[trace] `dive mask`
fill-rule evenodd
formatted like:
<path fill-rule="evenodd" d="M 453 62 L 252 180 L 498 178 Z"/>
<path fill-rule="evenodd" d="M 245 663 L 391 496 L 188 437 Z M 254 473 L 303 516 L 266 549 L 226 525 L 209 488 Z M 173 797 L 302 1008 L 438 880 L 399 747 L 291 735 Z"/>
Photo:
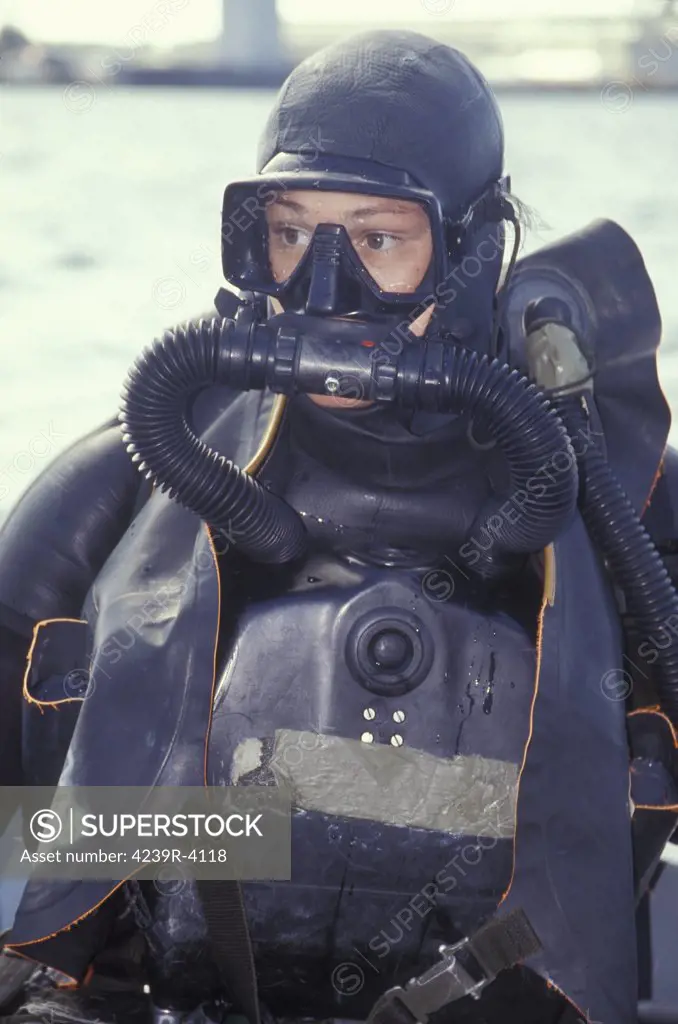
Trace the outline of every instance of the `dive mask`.
<path fill-rule="evenodd" d="M 456 219 L 447 217 L 435 195 L 419 186 L 407 172 L 362 160 L 327 157 L 315 161 L 318 167 L 289 170 L 290 165 L 299 167 L 298 155 L 279 154 L 267 167 L 263 175 L 230 184 L 225 190 L 222 215 L 222 262 L 225 279 L 238 290 L 263 294 L 276 298 L 286 311 L 326 316 L 348 316 L 372 319 L 405 315 L 421 304 L 436 301 L 436 290 L 465 255 L 465 242 L 481 224 L 503 220 L 511 208 L 506 197 L 508 178 L 494 183 Z M 299 257 L 284 279 L 274 277 L 270 258 L 271 208 L 276 202 L 293 207 L 292 192 L 305 191 L 346 193 L 418 204 L 426 215 L 431 233 L 431 259 L 417 286 L 406 291 L 389 289 L 377 280 L 373 268 L 367 265 L 345 225 L 320 222 L 309 235 Z M 375 228 L 374 233 L 386 234 L 386 230 Z"/>

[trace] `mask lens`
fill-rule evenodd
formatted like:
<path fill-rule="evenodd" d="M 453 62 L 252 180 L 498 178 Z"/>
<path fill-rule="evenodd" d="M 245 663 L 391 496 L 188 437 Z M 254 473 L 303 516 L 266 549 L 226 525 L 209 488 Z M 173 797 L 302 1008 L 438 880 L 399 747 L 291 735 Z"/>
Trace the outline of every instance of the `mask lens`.
<path fill-rule="evenodd" d="M 265 242 L 270 273 L 275 282 L 282 285 L 287 282 L 299 265 L 311 243 L 316 225 L 313 223 L 312 212 L 302 201 L 301 193 L 297 198 L 294 193 L 281 191 L 273 202 L 266 208 L 265 219 Z"/>
<path fill-rule="evenodd" d="M 354 250 L 361 263 L 382 291 L 394 294 L 401 294 L 415 291 L 424 279 L 433 257 L 433 241 L 431 227 L 427 211 L 423 205 L 414 201 L 365 197 L 368 201 L 352 223 L 348 232 Z"/>
<path fill-rule="evenodd" d="M 336 224 L 345 228 L 355 256 L 379 288 L 386 293 L 410 293 L 420 285 L 430 265 L 433 253 L 432 231 L 427 212 L 423 205 L 415 201 L 357 193 L 294 191 L 283 192 L 266 207 L 267 243 L 270 272 L 277 283 L 284 284 L 296 270 L 311 244 L 314 232 L 319 224 Z"/>

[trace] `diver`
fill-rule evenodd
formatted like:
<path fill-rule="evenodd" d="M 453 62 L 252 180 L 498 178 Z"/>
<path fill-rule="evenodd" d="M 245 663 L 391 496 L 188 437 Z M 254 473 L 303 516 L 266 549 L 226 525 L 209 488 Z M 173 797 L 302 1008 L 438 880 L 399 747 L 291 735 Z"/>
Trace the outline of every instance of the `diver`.
<path fill-rule="evenodd" d="M 633 240 L 606 220 L 519 261 L 521 214 L 505 173 L 502 118 L 488 83 L 462 53 L 413 32 L 385 31 L 360 34 L 306 59 L 286 80 L 263 131 L 254 178 L 227 186 L 222 213 L 223 287 L 215 299 L 218 315 L 169 330 L 139 357 L 126 382 L 121 414 L 60 455 L 20 501 L 0 533 L 4 785 L 284 785 L 294 794 L 290 881 L 190 882 L 176 890 L 129 878 L 123 883 L 29 881 L 0 961 L 0 1010 L 13 1021 L 215 1022 L 237 1015 L 259 1021 L 474 1022 L 478 1024 L 634 1024 L 646 941 L 640 913 L 678 818 L 678 659 L 675 649 L 676 455 L 667 445 L 669 414 L 655 371 L 661 324 L 652 285 Z"/>

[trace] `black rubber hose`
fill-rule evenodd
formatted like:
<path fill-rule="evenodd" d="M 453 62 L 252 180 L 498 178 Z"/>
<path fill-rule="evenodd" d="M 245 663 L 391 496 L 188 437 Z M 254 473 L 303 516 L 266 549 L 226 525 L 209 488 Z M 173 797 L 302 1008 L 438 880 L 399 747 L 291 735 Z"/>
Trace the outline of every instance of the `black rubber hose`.
<path fill-rule="evenodd" d="M 500 447 L 508 462 L 510 478 L 510 493 L 494 500 L 490 509 L 485 508 L 474 523 L 462 553 L 472 545 L 479 559 L 478 572 L 491 575 L 493 564 L 503 552 L 524 554 L 539 551 L 552 542 L 571 520 L 576 508 L 578 489 L 577 462 L 566 427 L 543 393 L 518 372 L 497 360 L 491 362 L 472 351 L 456 346 L 446 346 L 444 376 L 447 411 L 460 412 L 474 416 Z"/>
<path fill-rule="evenodd" d="M 306 552 L 307 534 L 302 520 L 291 506 L 265 489 L 252 477 L 200 440 L 187 421 L 187 403 L 196 392 L 215 383 L 223 330 L 228 330 L 231 321 L 202 321 L 197 325 L 191 324 L 168 331 L 138 358 L 126 381 L 120 418 L 129 452 L 160 490 L 166 492 L 230 539 L 239 550 L 260 563 L 279 564 L 295 560 Z"/>
<path fill-rule="evenodd" d="M 400 345 L 397 355 L 389 352 L 390 335 L 382 349 L 365 340 L 365 327 L 343 324 L 331 334 L 320 318 L 300 317 L 301 325 L 297 329 L 291 319 L 284 321 L 275 358 L 268 362 L 266 384 L 285 388 L 292 378 L 298 390 L 318 390 L 327 379 L 330 366 L 335 380 L 345 375 L 359 385 L 362 398 L 391 401 L 407 409 L 421 409 L 472 418 L 477 426 L 485 429 L 507 460 L 509 480 L 504 494 L 492 499 L 476 518 L 460 554 L 474 572 L 487 578 L 504 572 L 513 557 L 542 550 L 569 524 L 577 508 L 578 476 L 576 457 L 565 427 L 549 399 L 535 384 L 499 360 L 491 360 L 456 343 L 412 338 Z"/>
<path fill-rule="evenodd" d="M 256 561 L 282 563 L 303 555 L 306 542 L 305 526 L 297 512 L 199 439 L 187 421 L 187 402 L 198 389 L 217 383 L 248 389 L 280 385 L 280 374 L 288 390 L 315 390 L 338 355 L 325 324 L 305 326 L 305 332 L 285 327 L 277 332 L 265 325 L 214 320 L 169 331 L 140 356 L 128 378 L 120 417 L 129 451 L 159 486 L 215 528 L 232 535 L 235 545 Z M 498 498 L 476 518 L 464 547 L 470 546 L 469 566 L 483 577 L 497 574 L 506 553 L 522 555 L 543 549 L 568 524 L 576 507 L 578 484 L 576 460 L 566 429 L 545 396 L 517 371 L 455 344 L 406 345 L 399 358 L 386 369 L 393 386 L 392 399 L 400 404 L 478 416 L 509 462 L 510 492 Z M 356 371 L 368 396 L 383 399 L 383 366 L 376 373 L 368 351 L 354 344 L 345 349 L 351 372 Z"/>
<path fill-rule="evenodd" d="M 662 631 L 670 617 L 678 615 L 678 595 L 660 555 L 627 496 L 610 469 L 602 451 L 592 442 L 579 456 L 581 487 L 580 506 L 582 517 L 592 537 L 606 558 L 612 578 L 624 594 L 628 611 L 649 641 L 656 632 Z M 661 707 L 674 725 L 678 727 L 678 644 L 672 644 L 662 650 L 657 644 L 657 687 Z M 557 404 L 571 431 L 588 425 L 588 416 L 579 399 L 571 397 L 558 399 Z"/>

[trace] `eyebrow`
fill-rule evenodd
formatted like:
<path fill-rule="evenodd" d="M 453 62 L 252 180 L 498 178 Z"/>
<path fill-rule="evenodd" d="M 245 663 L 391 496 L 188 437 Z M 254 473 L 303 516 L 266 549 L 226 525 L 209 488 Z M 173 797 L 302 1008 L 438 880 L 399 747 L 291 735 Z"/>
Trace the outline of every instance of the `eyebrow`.
<path fill-rule="evenodd" d="M 369 206 L 359 208 L 351 211 L 346 220 L 353 220 L 363 217 L 375 216 L 387 214 L 406 215 L 413 212 L 410 208 L 406 208 L 401 205 L 393 207 Z M 310 212 L 307 206 L 290 199 L 281 198 L 274 201 L 273 206 L 283 206 L 299 214 L 309 214 Z"/>
<path fill-rule="evenodd" d="M 371 207 L 367 206 L 352 211 L 348 219 L 386 214 L 409 214 L 414 212 L 411 208 L 407 208 L 402 206 L 384 207 Z"/>
<path fill-rule="evenodd" d="M 292 200 L 281 198 L 276 198 L 272 205 L 275 206 L 284 206 L 300 213 L 304 213 L 308 212 L 305 206 Z"/>

